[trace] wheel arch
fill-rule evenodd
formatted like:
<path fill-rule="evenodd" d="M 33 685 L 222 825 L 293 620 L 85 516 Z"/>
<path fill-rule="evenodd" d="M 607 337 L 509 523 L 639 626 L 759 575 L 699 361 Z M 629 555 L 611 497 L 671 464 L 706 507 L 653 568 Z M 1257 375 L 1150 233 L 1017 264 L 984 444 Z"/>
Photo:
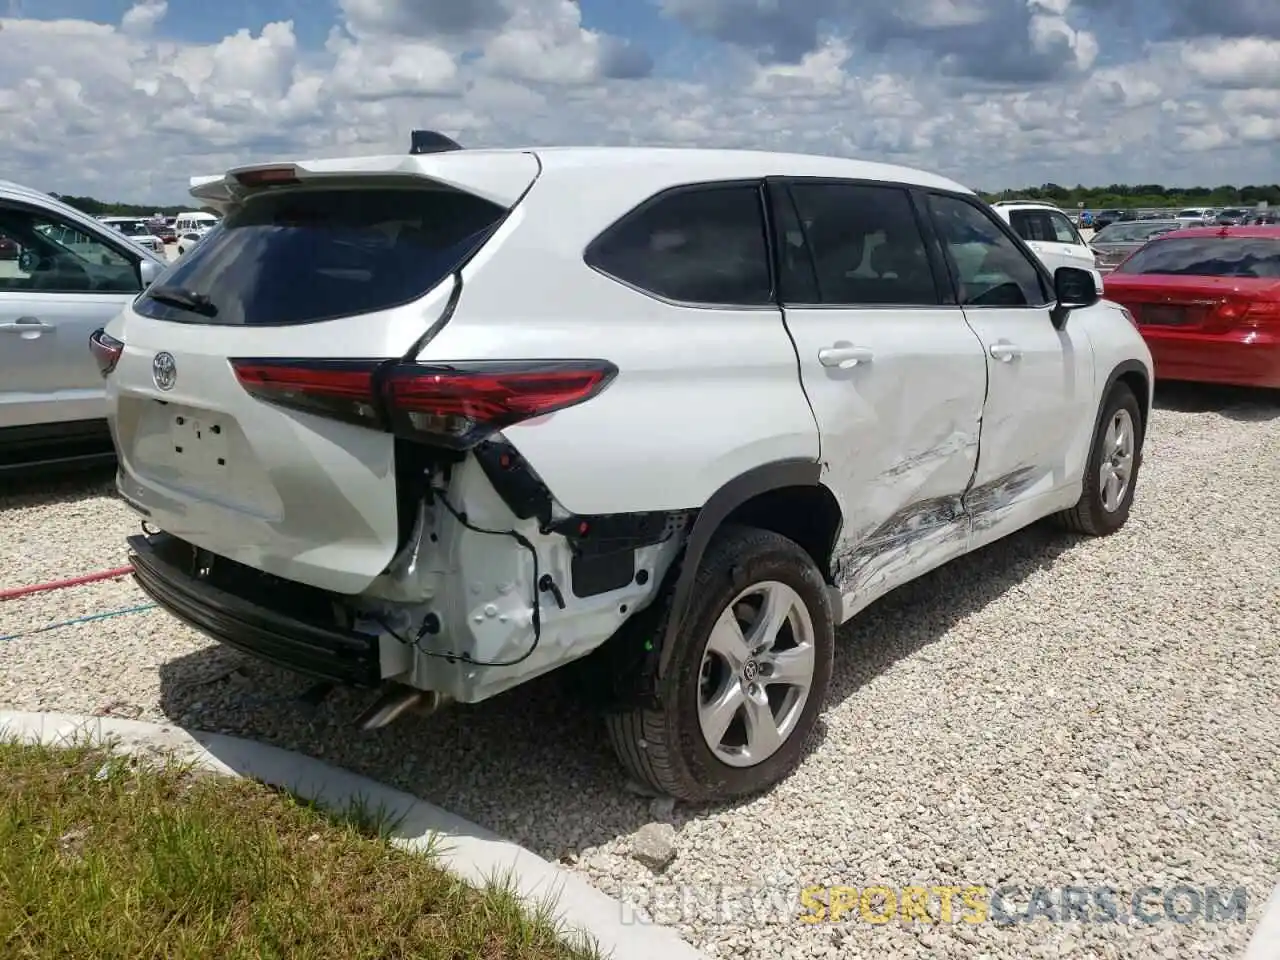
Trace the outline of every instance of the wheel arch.
<path fill-rule="evenodd" d="M 717 531 L 727 524 L 741 524 L 767 529 L 795 540 L 813 559 L 829 587 L 834 584 L 831 560 L 844 518 L 833 492 L 821 481 L 821 465 L 818 461 L 798 458 L 763 464 L 735 477 L 719 488 L 699 511 L 688 536 L 672 589 L 671 610 L 660 642 L 657 669 L 658 678 L 665 676 L 671 659 L 675 638 L 686 613 L 701 560 Z"/>
<path fill-rule="evenodd" d="M 1101 420 L 1106 400 L 1117 384 L 1124 384 L 1133 392 L 1138 403 L 1141 419 L 1141 438 L 1145 438 L 1150 418 L 1153 395 L 1153 378 L 1146 364 L 1137 359 L 1129 359 L 1117 364 L 1110 373 L 1099 396 L 1098 408 L 1095 417 L 1095 423 L 1092 436 L 1096 436 Z"/>

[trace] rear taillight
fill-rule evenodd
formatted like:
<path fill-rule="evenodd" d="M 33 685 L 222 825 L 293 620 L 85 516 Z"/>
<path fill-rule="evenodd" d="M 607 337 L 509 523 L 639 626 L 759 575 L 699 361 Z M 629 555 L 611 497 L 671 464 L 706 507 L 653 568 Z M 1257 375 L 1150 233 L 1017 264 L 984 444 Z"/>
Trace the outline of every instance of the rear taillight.
<path fill-rule="evenodd" d="M 263 360 L 233 360 L 232 364 L 236 377 L 247 392 L 261 400 L 285 407 L 362 425 L 378 427 L 384 424 L 375 399 L 374 377 L 380 363 L 319 360 L 297 361 Z"/>
<path fill-rule="evenodd" d="M 401 436 L 454 449 L 468 449 L 499 429 L 577 405 L 600 393 L 619 372 L 612 363 L 596 360 L 470 362 L 447 364 L 420 364 L 391 361 L 349 362 L 345 361 L 238 359 L 230 361 L 240 382 L 255 397 L 277 405 L 394 432 Z"/>
<path fill-rule="evenodd" d="M 99 328 L 92 333 L 89 340 L 90 350 L 104 379 L 113 371 L 118 362 L 124 347 L 122 342 L 106 334 L 103 328 Z"/>
<path fill-rule="evenodd" d="M 1235 298 L 1222 301 L 1214 310 L 1214 319 L 1217 325 L 1223 327 L 1253 327 L 1280 321 L 1280 301 L 1254 300 L 1243 298 Z"/>
<path fill-rule="evenodd" d="M 1240 325 L 1245 326 L 1258 326 L 1280 324 L 1280 301 L 1254 301 L 1249 306 L 1247 310 L 1241 318 Z"/>
<path fill-rule="evenodd" d="M 604 361 L 532 361 L 431 366 L 409 364 L 392 367 L 385 381 L 384 396 L 394 432 L 459 449 L 471 447 L 490 434 L 505 427 L 579 404 L 598 394 L 616 376 L 617 368 Z"/>

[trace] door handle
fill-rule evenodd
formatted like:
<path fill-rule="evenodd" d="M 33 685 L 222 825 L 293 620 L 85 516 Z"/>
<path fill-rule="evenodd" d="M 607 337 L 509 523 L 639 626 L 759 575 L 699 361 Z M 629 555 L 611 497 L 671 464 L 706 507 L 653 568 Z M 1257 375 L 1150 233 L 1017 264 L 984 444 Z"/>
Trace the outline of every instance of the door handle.
<path fill-rule="evenodd" d="M 1009 362 L 1022 356 L 1022 352 L 1021 348 L 1014 344 L 1006 342 L 998 342 L 990 346 L 989 352 L 992 357 L 1003 362 Z"/>
<path fill-rule="evenodd" d="M 44 322 L 35 317 L 25 316 L 14 322 L 0 323 L 0 331 L 9 332 L 38 334 L 43 331 L 54 329 L 52 325 Z"/>
<path fill-rule="evenodd" d="M 861 363 L 869 363 L 874 357 L 873 351 L 867 348 L 843 345 L 837 345 L 820 350 L 818 354 L 819 361 L 823 366 L 844 369 L 851 369 Z"/>

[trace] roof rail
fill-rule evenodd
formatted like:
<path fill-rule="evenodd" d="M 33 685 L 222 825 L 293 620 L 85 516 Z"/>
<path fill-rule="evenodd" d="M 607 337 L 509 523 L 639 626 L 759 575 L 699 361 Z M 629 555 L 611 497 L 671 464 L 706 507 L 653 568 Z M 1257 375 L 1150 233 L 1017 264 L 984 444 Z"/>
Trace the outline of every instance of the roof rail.
<path fill-rule="evenodd" d="M 1008 199 L 995 201 L 992 205 L 997 207 L 1002 206 L 1021 204 L 1031 204 L 1051 207 L 1055 209 L 1061 209 L 1058 205 L 1050 201 L 1024 198 L 1025 199 Z"/>
<path fill-rule="evenodd" d="M 461 150 L 462 146 L 452 139 L 436 131 L 422 130 L 412 130 L 411 135 L 411 148 L 409 152 L 413 155 Z"/>

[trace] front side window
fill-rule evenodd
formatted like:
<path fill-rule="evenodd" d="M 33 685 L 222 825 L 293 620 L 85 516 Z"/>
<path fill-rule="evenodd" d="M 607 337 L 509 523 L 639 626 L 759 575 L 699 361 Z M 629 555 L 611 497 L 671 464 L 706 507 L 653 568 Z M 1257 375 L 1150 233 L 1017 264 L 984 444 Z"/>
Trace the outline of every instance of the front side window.
<path fill-rule="evenodd" d="M 10 265 L 0 270 L 0 292 L 32 292 L 86 294 L 107 293 L 136 293 L 142 289 L 136 261 L 97 237 L 44 213 L 20 207 L 0 206 L 0 259 L 11 259 Z"/>
<path fill-rule="evenodd" d="M 988 214 L 973 203 L 953 196 L 933 195 L 929 200 L 931 214 L 958 281 L 960 301 L 963 305 L 1019 307 L 1046 305 L 1050 300 L 1037 267 Z"/>
<path fill-rule="evenodd" d="M 1280 280 L 1280 239 L 1239 237 L 1178 237 L 1174 235 L 1155 240 L 1135 253 L 1116 271 L 1123 274 L 1256 278 Z"/>
<path fill-rule="evenodd" d="M 1084 245 L 1082 240 L 1071 223 L 1064 214 L 1049 212 L 1047 217 L 1054 242 L 1071 245 Z"/>
<path fill-rule="evenodd" d="M 798 182 L 790 186 L 805 242 L 811 254 L 818 303 L 837 305 L 936 305 L 941 301 L 928 253 L 907 192 L 897 187 L 828 182 Z M 805 302 L 802 286 L 792 291 L 790 283 L 783 295 L 794 302 Z M 788 249 L 785 236 L 780 244 L 785 268 Z M 797 276 L 798 283 L 805 283 L 803 270 Z"/>
<path fill-rule="evenodd" d="M 587 248 L 585 262 L 602 273 L 654 296 L 679 302 L 712 305 L 758 306 L 772 303 L 772 289 L 759 186 L 754 184 L 718 184 L 677 189 L 648 200 L 605 231 Z"/>

